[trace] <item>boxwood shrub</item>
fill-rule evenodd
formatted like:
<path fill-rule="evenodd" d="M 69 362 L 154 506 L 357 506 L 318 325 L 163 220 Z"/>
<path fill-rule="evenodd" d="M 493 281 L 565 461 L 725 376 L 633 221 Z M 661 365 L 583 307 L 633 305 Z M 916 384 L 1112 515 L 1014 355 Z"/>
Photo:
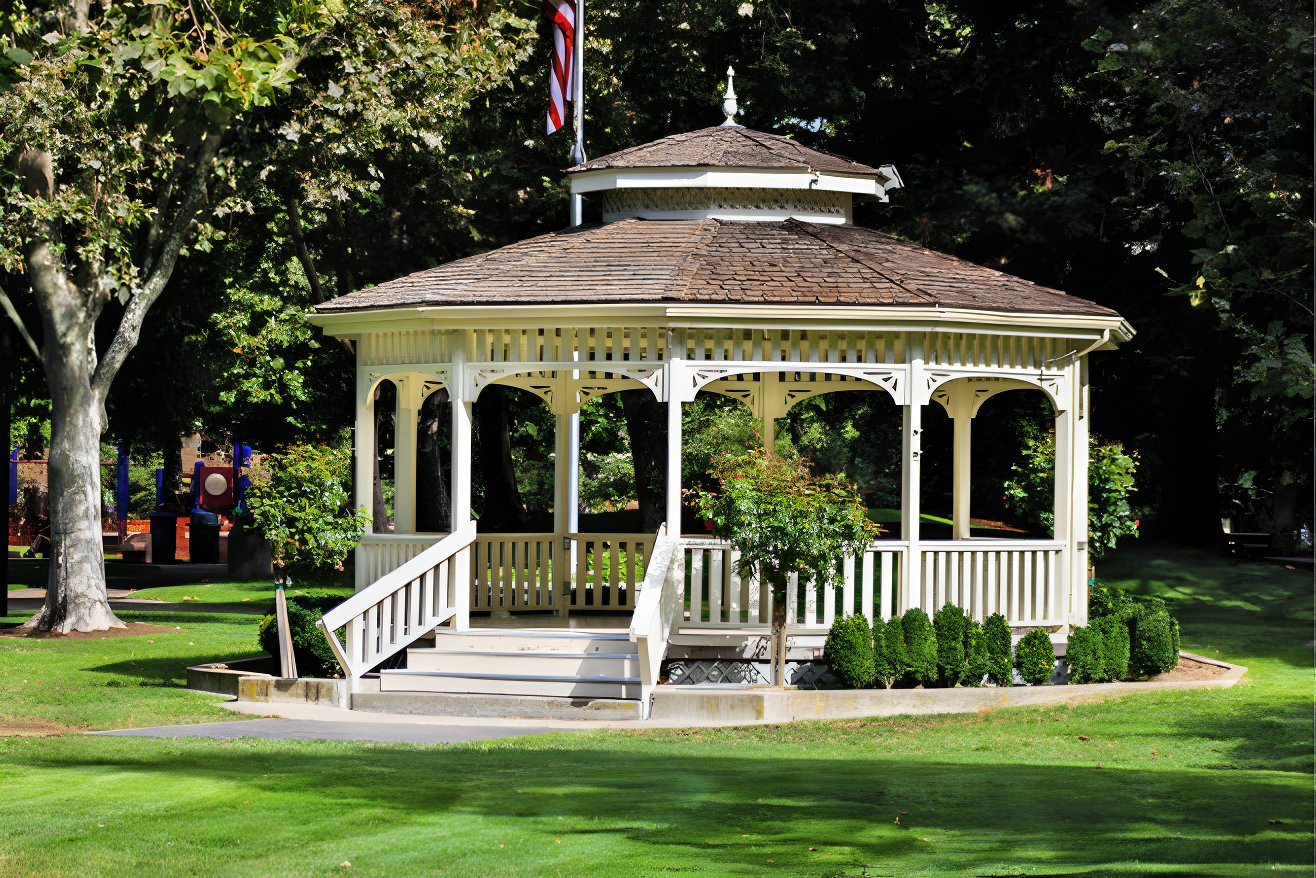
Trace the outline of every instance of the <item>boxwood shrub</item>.
<path fill-rule="evenodd" d="M 1174 668 L 1177 664 L 1178 654 L 1176 647 L 1176 623 L 1164 609 L 1140 612 L 1133 618 L 1129 668 L 1130 676 L 1136 679 L 1145 679 Z"/>
<path fill-rule="evenodd" d="M 1128 623 L 1121 619 L 1112 615 L 1093 619 L 1090 627 L 1100 634 L 1102 641 L 1106 666 L 1104 675 L 1107 680 L 1116 681 L 1125 679 L 1129 672 L 1130 650 L 1130 635 Z"/>
<path fill-rule="evenodd" d="M 1040 685 L 1048 681 L 1054 672 L 1054 651 L 1049 635 L 1044 629 L 1036 628 L 1021 639 L 1015 651 L 1015 667 L 1019 672 L 1022 679 L 1029 685 Z"/>
<path fill-rule="evenodd" d="M 876 674 L 875 656 L 872 633 L 867 620 L 862 614 L 836 618 L 829 631 L 824 647 L 824 657 L 830 669 L 847 688 L 864 688 L 873 684 Z"/>
<path fill-rule="evenodd" d="M 340 674 L 340 669 L 327 640 L 317 625 L 324 611 L 340 603 L 344 598 L 339 595 L 315 591 L 287 597 L 288 616 L 294 657 L 299 675 L 306 677 L 326 677 Z M 263 617 L 259 623 L 257 635 L 260 648 L 271 656 L 278 657 L 278 630 L 274 613 Z"/>
<path fill-rule="evenodd" d="M 975 620 L 966 616 L 965 633 L 965 667 L 960 679 L 960 684 L 969 687 L 980 687 L 989 675 L 990 663 L 985 632 L 983 626 Z"/>
<path fill-rule="evenodd" d="M 889 689 L 903 675 L 906 664 L 903 637 L 903 628 L 900 617 L 894 617 L 887 621 L 876 619 L 872 626 L 873 645 L 875 658 L 875 681 Z"/>
<path fill-rule="evenodd" d="M 1105 682 L 1111 679 L 1107 676 L 1108 666 L 1106 658 L 1104 640 L 1100 631 L 1094 627 L 1080 627 L 1072 630 L 1067 641 L 1066 661 L 1068 666 L 1069 682 L 1075 684 Z"/>
<path fill-rule="evenodd" d="M 937 640 L 933 626 L 927 614 L 921 608 L 909 608 L 901 619 L 904 638 L 905 654 L 904 670 L 906 679 L 915 684 L 931 685 L 937 679 Z"/>
<path fill-rule="evenodd" d="M 937 647 L 937 674 L 939 685 L 953 687 L 958 683 L 965 670 L 965 613 L 958 607 L 948 602 L 935 615 L 933 621 Z"/>
<path fill-rule="evenodd" d="M 1011 631 L 1007 621 L 1002 614 L 997 613 L 988 617 L 983 627 L 983 636 L 985 643 L 988 676 L 993 684 L 1003 687 L 1013 685 L 1013 660 Z"/>

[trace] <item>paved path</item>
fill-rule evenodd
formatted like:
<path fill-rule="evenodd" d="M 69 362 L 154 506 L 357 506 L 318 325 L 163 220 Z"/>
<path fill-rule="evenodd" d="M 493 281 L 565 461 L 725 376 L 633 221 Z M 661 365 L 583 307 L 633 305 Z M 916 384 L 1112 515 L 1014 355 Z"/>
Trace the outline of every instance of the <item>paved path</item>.
<path fill-rule="evenodd" d="M 552 730 L 546 727 L 493 725 L 472 725 L 470 720 L 463 720 L 467 724 L 427 723 L 382 723 L 366 721 L 333 721 L 275 718 L 96 732 L 91 734 L 125 737 L 230 739 L 247 738 L 278 740 L 342 740 L 393 743 L 439 744 L 486 740 L 543 733 Z"/>

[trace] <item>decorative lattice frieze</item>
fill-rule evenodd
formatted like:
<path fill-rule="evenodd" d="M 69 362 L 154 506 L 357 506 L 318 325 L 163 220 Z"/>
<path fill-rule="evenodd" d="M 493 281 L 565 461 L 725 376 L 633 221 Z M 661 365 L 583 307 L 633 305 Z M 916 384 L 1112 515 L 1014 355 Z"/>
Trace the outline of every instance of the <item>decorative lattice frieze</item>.
<path fill-rule="evenodd" d="M 821 215 L 844 219 L 852 197 L 849 193 L 800 189 L 674 187 L 622 189 L 607 191 L 603 197 L 603 213 L 608 218 L 657 213 L 702 212 L 748 212 L 761 211 L 774 214 Z"/>

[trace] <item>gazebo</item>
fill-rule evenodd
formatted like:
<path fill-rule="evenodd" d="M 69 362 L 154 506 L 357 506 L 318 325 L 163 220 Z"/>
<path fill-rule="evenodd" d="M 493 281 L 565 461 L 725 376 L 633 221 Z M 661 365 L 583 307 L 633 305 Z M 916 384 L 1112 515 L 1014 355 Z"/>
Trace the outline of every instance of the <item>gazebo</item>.
<path fill-rule="evenodd" d="M 771 443 L 776 420 L 805 398 L 842 391 L 887 394 L 903 413 L 901 531 L 845 563 L 840 587 L 791 583 L 786 634 L 801 644 L 821 636 L 839 613 L 886 618 L 915 606 L 931 612 L 951 600 L 979 619 L 1000 611 L 1014 627 L 1047 627 L 1061 634 L 1086 620 L 1089 355 L 1131 339 L 1129 324 L 1113 310 L 853 224 L 855 198 L 885 200 L 903 182 L 893 166 L 874 167 L 736 125 L 730 113 L 726 123 L 616 152 L 570 168 L 572 198 L 597 201 L 603 222 L 564 229 L 407 276 L 324 303 L 312 319 L 328 334 L 348 340 L 356 351 L 356 504 L 372 509 L 377 387 L 385 380 L 396 384 L 395 533 L 366 535 L 356 553 L 357 594 L 324 618 L 340 663 L 352 681 L 379 668 L 382 689 L 638 698 L 647 703 L 669 650 L 693 644 L 746 656 L 769 629 L 771 594 L 736 573 L 734 545 L 680 532 L 682 411 L 700 393 L 724 394 L 748 405 Z M 656 533 L 576 533 L 572 514 L 573 417 L 592 397 L 644 388 L 667 406 L 666 525 Z M 1055 525 L 1052 539 L 983 539 L 969 533 L 972 424 L 985 399 L 1019 388 L 1044 394 L 1056 413 Z M 556 415 L 554 528 L 552 533 L 481 533 L 471 517 L 472 403 L 495 383 L 540 395 Z M 426 396 L 442 387 L 451 402 L 451 523 L 446 534 L 416 531 L 416 418 Z M 953 419 L 953 530 L 951 539 L 926 539 L 920 532 L 923 410 L 936 403 Z M 615 632 L 595 626 L 563 649 L 572 662 L 512 663 L 510 653 L 552 654 L 544 614 L 567 615 L 617 613 Z"/>

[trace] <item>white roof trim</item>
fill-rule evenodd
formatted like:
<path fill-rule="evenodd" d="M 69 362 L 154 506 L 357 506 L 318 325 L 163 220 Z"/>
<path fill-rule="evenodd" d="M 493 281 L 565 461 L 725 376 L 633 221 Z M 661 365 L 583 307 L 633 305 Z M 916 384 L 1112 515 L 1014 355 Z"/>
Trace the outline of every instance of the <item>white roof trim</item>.
<path fill-rule="evenodd" d="M 574 195 L 618 189 L 639 188 L 732 188 L 811 189 L 869 195 L 885 200 L 887 188 L 900 188 L 899 176 L 851 175 L 828 171 L 810 171 L 798 169 L 734 169 L 711 167 L 671 167 L 667 168 L 625 168 L 582 171 L 572 173 L 571 190 Z"/>

